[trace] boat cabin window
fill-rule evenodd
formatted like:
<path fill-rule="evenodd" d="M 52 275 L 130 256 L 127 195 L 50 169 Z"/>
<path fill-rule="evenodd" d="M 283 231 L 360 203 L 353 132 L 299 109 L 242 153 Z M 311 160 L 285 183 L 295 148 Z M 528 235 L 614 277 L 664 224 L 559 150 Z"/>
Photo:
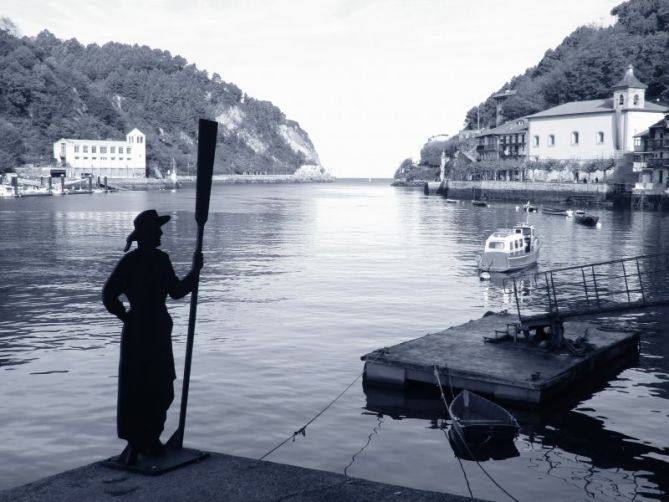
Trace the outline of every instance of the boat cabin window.
<path fill-rule="evenodd" d="M 504 242 L 502 241 L 490 241 L 488 244 L 488 248 L 491 249 L 504 249 Z"/>

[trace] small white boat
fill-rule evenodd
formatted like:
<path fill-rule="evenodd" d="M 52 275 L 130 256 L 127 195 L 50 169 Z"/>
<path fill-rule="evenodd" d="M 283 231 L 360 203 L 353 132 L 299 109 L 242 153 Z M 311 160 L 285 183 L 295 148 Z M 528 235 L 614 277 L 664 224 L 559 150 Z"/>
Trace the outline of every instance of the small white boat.
<path fill-rule="evenodd" d="M 17 197 L 19 196 L 15 191 L 14 187 L 10 185 L 6 184 L 0 184 L 0 197 L 4 198 L 5 197 Z"/>
<path fill-rule="evenodd" d="M 507 272 L 522 269 L 537 263 L 541 241 L 536 236 L 534 226 L 527 224 L 518 224 L 510 229 L 499 229 L 489 236 L 486 241 L 483 254 L 478 257 L 478 267 L 481 271 L 490 272 Z"/>
<path fill-rule="evenodd" d="M 452 421 L 452 426 L 459 438 L 466 443 L 483 443 L 505 441 L 512 441 L 516 436 L 519 430 L 519 426 L 514 416 L 504 408 L 470 391 L 462 390 L 449 405 L 449 411 Z"/>

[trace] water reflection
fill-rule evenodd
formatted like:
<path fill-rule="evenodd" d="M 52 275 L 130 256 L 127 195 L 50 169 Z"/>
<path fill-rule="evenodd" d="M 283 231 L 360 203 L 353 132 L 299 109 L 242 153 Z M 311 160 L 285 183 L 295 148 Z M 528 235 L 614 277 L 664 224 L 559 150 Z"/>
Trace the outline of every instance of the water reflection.
<path fill-rule="evenodd" d="M 536 410 L 518 409 L 505 403 L 506 408 L 514 415 L 521 425 L 520 435 L 513 444 L 466 445 L 448 428 L 448 440 L 455 456 L 462 460 L 484 462 L 508 462 L 520 456 L 526 468 L 534 473 L 556 478 L 582 490 L 588 498 L 610 497 L 614 500 L 628 500 L 630 495 L 654 497 L 669 492 L 669 450 L 641 441 L 637 438 L 605 428 L 606 420 L 586 414 L 587 406 L 572 411 L 573 400 L 566 400 L 549 408 Z M 366 410 L 394 420 L 424 420 L 426 428 L 446 430 L 449 423 L 448 413 L 440 396 L 433 389 L 417 387 L 405 392 L 371 386 L 365 386 Z M 581 396 L 585 404 L 589 399 Z"/>

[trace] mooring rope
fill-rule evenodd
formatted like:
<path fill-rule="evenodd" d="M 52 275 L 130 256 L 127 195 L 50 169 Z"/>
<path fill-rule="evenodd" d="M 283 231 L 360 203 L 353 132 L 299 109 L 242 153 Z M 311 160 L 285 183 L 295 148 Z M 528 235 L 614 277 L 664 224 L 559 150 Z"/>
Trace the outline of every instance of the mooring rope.
<path fill-rule="evenodd" d="M 465 470 L 461 460 L 456 454 L 455 456 L 458 462 L 462 472 L 466 483 L 470 498 L 473 500 L 474 499 L 470 484 Z M 442 427 L 442 431 L 448 440 L 448 435 L 446 430 Z"/>
<path fill-rule="evenodd" d="M 364 369 L 353 381 L 328 404 L 299 429 L 294 432 L 288 437 L 259 458 L 258 460 L 262 460 L 281 447 L 294 438 L 299 435 L 306 436 L 306 428 L 317 419 L 352 387 L 360 378 L 364 373 Z"/>
<path fill-rule="evenodd" d="M 458 434 L 463 444 L 474 461 L 491 482 L 509 497 L 516 502 L 520 502 L 507 491 L 487 472 L 480 462 L 476 459 L 462 435 Z M 451 416 L 440 379 L 436 363 L 433 366 L 434 371 L 440 391 L 441 397 L 448 414 L 448 415 L 453 423 L 454 418 Z M 453 388 L 450 379 L 450 370 L 448 374 L 449 378 L 449 384 L 451 395 L 454 396 Z"/>

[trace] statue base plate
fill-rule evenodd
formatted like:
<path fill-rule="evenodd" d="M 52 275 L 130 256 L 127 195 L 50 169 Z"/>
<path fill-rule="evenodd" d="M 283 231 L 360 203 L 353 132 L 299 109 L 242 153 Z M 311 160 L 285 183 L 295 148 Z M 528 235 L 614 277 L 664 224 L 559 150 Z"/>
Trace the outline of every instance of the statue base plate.
<path fill-rule="evenodd" d="M 139 454 L 136 462 L 129 465 L 119 460 L 121 455 L 115 456 L 101 462 L 102 465 L 113 469 L 128 471 L 146 475 L 159 475 L 169 471 L 174 470 L 192 463 L 198 462 L 208 457 L 209 453 L 199 450 L 184 448 L 175 449 L 167 447 L 167 451 L 164 456 L 156 457 L 150 457 Z"/>

